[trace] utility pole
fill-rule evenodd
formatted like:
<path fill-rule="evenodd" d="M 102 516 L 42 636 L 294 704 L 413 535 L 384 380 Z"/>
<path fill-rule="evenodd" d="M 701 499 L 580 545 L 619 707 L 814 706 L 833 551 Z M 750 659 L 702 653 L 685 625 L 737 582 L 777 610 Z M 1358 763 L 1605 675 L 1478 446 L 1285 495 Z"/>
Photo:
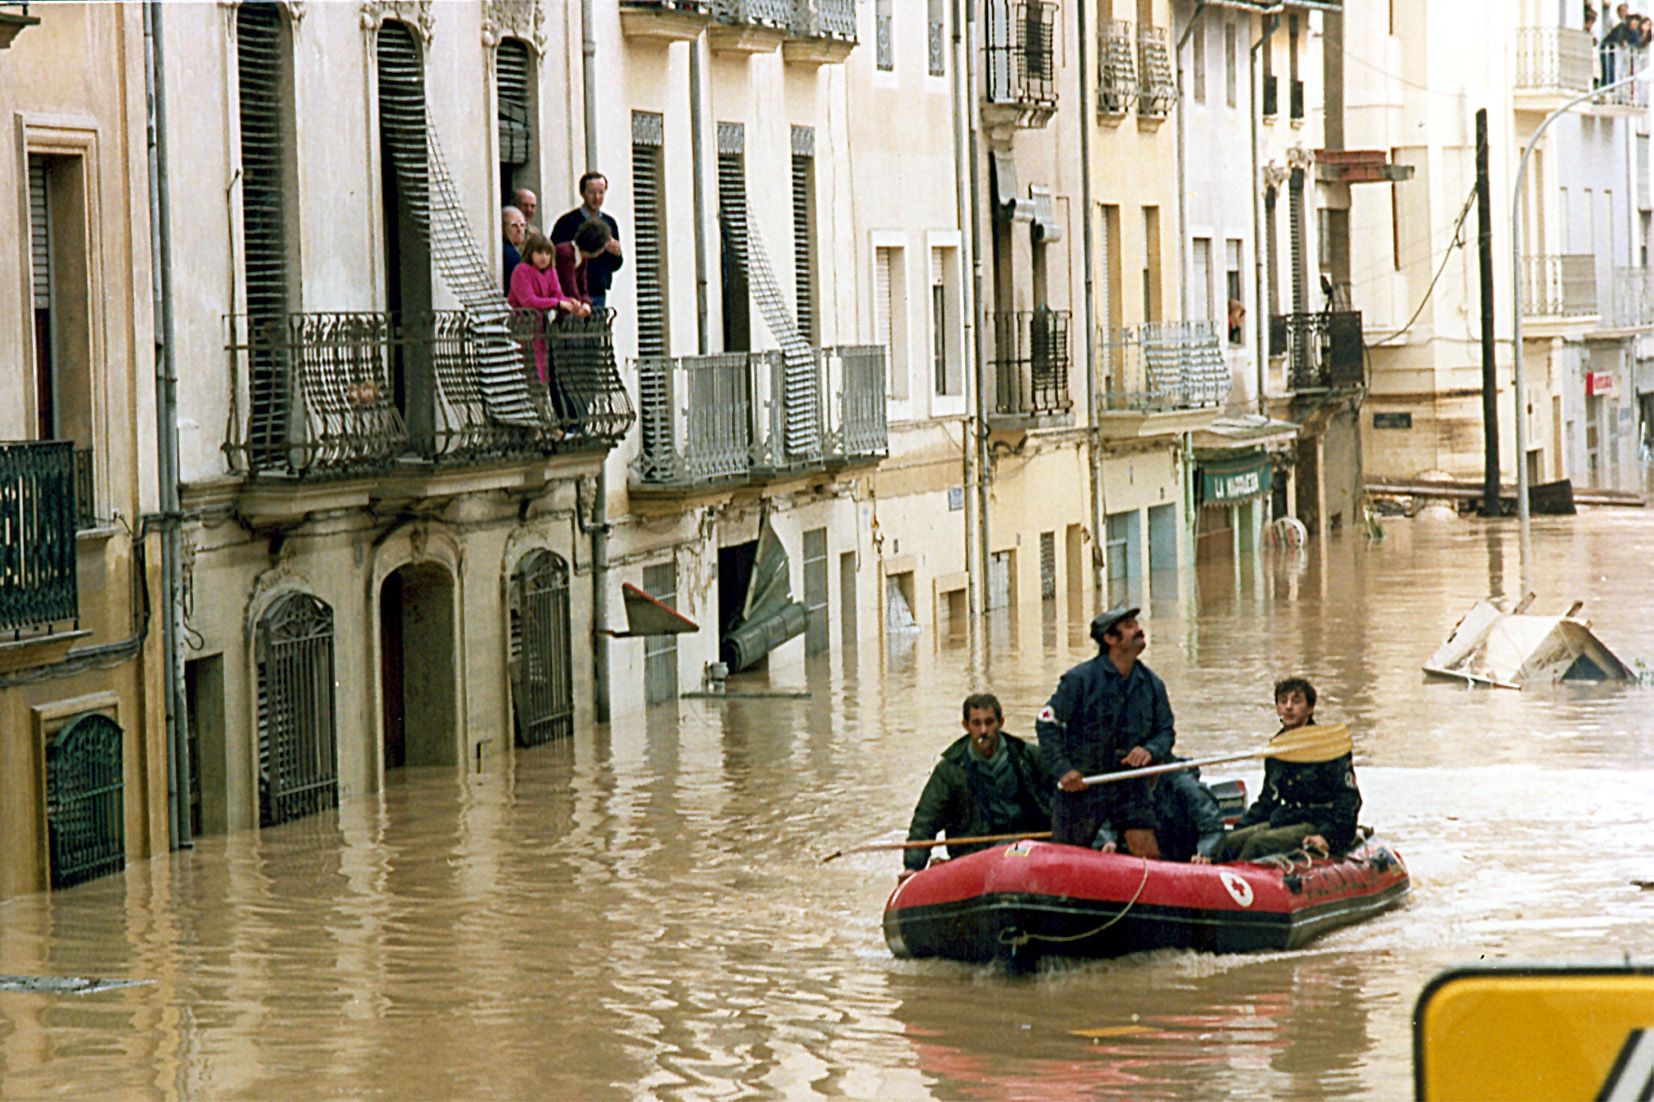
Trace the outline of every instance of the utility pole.
<path fill-rule="evenodd" d="M 1476 190 L 1478 213 L 1478 243 L 1481 325 L 1482 383 L 1482 405 L 1484 424 L 1485 471 L 1483 514 L 1487 517 L 1498 517 L 1501 510 L 1496 358 L 1495 354 L 1493 270 L 1489 162 L 1488 112 L 1480 108 L 1475 114 L 1476 136 Z"/>

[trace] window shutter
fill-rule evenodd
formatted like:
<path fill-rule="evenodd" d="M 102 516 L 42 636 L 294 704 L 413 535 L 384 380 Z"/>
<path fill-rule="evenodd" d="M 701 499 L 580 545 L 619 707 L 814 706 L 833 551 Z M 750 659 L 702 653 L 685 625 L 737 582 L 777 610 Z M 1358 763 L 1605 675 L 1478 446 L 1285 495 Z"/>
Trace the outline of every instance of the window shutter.
<path fill-rule="evenodd" d="M 798 330 L 805 340 L 815 344 L 818 338 L 815 321 L 815 216 L 811 181 L 814 163 L 814 130 L 806 127 L 792 127 L 792 189 L 795 273 L 796 315 Z"/>
<path fill-rule="evenodd" d="M 51 305 L 51 261 L 49 207 L 47 197 L 47 168 L 44 160 L 38 157 L 30 157 L 28 163 L 32 296 L 34 309 L 47 311 Z"/>
<path fill-rule="evenodd" d="M 529 164 L 532 149 L 531 80 L 532 65 L 526 44 L 514 39 L 505 39 L 499 43 L 496 53 L 496 73 L 499 137 L 499 159 L 502 164 L 516 166 Z"/>
<path fill-rule="evenodd" d="M 876 248 L 874 283 L 875 315 L 875 342 L 885 346 L 894 363 L 892 343 L 892 250 L 888 248 Z"/>
<path fill-rule="evenodd" d="M 638 351 L 640 356 L 663 356 L 667 354 L 667 334 L 663 222 L 663 116 L 654 113 L 634 112 L 632 117 L 634 225 L 633 259 L 636 272 Z"/>

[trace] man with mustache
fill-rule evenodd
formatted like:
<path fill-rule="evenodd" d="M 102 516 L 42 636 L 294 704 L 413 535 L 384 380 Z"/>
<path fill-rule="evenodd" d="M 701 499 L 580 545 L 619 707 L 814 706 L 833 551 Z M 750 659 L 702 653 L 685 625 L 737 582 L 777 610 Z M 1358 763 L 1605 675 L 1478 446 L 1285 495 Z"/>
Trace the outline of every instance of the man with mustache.
<path fill-rule="evenodd" d="M 1146 635 L 1136 620 L 1140 609 L 1121 606 L 1095 616 L 1089 634 L 1099 645 L 1099 655 L 1063 674 L 1056 691 L 1035 719 L 1040 746 L 1059 785 L 1052 818 L 1053 842 L 1090 847 L 1102 826 L 1110 823 L 1132 855 L 1158 859 L 1157 820 L 1148 781 L 1140 779 L 1088 786 L 1082 777 L 1144 766 L 1169 759 L 1175 738 L 1174 722 L 1164 682 L 1138 659 L 1146 646 Z"/>

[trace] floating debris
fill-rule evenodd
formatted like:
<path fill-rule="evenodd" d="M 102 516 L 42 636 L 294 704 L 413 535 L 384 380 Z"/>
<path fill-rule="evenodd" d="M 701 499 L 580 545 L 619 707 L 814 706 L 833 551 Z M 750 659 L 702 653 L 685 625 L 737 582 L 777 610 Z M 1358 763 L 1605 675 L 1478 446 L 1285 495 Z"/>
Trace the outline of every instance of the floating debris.
<path fill-rule="evenodd" d="M 1427 674 L 1502 688 L 1519 689 L 1529 682 L 1634 680 L 1633 672 L 1592 633 L 1589 621 L 1577 615 L 1583 603 L 1577 601 L 1559 616 L 1527 615 L 1533 597 L 1530 593 L 1508 613 L 1493 599 L 1480 600 L 1459 622 L 1423 668 Z"/>
<path fill-rule="evenodd" d="M 103 991 L 152 984 L 153 980 L 137 979 L 0 975 L 0 992 L 22 992 L 52 994 L 85 995 Z"/>

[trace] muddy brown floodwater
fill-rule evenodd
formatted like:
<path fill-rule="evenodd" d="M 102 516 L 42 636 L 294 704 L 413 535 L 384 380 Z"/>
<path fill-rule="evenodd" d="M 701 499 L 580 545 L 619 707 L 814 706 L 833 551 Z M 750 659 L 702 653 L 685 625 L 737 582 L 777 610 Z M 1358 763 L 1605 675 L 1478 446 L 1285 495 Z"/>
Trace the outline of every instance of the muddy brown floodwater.
<path fill-rule="evenodd" d="M 1169 684 L 1183 752 L 1201 755 L 1248 747 L 1271 728 L 1270 679 L 1301 670 L 1321 688 L 1320 717 L 1346 720 L 1355 732 L 1364 814 L 1410 861 L 1415 891 L 1409 906 L 1292 952 L 1230 958 L 1175 951 L 1057 968 L 1026 979 L 952 963 L 894 961 L 882 941 L 879 912 L 900 860 L 877 853 L 821 865 L 821 854 L 869 838 L 900 838 L 935 753 L 956 735 L 961 694 L 987 684 L 1006 700 L 1009 730 L 1025 733 L 1060 671 L 1091 652 L 1065 608 L 1032 609 L 997 623 L 976 674 L 966 647 L 921 636 L 904 645 L 837 655 L 774 680 L 812 689 L 811 700 L 694 701 L 518 756 L 508 768 L 462 778 L 445 771 L 400 771 L 382 793 L 281 828 L 203 840 L 194 851 L 132 866 L 123 875 L 0 905 L 0 974 L 132 977 L 150 983 L 81 996 L 0 993 L 0 1096 L 461 1098 L 466 1097 L 1243 1098 L 1408 1097 L 1411 1009 L 1422 986 L 1442 968 L 1474 961 L 1604 962 L 1654 954 L 1654 895 L 1632 884 L 1654 876 L 1646 806 L 1654 784 L 1654 688 L 1561 685 L 1515 694 L 1423 680 L 1419 665 L 1476 597 L 1517 583 L 1515 528 L 1389 520 L 1379 544 L 1345 535 L 1298 558 L 1161 586 L 1147 623 L 1150 662 Z M 1601 636 L 1627 660 L 1654 660 L 1654 514 L 1624 509 L 1535 522 L 1537 611 L 1583 598 Z M 1236 767 L 1254 793 L 1262 769 Z M 1097 1041 L 1070 1032 L 1114 1028 Z"/>

